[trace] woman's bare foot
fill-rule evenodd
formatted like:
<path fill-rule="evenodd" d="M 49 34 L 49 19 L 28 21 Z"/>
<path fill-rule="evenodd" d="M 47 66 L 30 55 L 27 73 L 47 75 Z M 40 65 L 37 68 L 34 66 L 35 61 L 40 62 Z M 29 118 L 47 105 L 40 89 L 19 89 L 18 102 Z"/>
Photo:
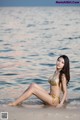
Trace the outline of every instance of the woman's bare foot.
<path fill-rule="evenodd" d="M 12 106 L 17 106 L 23 104 L 21 103 L 16 104 L 15 102 L 14 102 L 12 102 L 7 105 Z"/>
<path fill-rule="evenodd" d="M 11 106 L 18 106 L 14 103 L 16 102 L 12 102 L 7 105 Z"/>

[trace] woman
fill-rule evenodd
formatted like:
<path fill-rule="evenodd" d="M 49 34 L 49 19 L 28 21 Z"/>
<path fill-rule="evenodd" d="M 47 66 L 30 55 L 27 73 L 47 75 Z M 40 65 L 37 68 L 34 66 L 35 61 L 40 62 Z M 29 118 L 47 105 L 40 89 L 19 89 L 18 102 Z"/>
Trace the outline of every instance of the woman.
<path fill-rule="evenodd" d="M 70 73 L 69 62 L 69 58 L 65 55 L 60 55 L 62 56 L 58 57 L 56 64 L 56 69 L 53 75 L 50 77 L 48 82 L 50 83 L 50 93 L 49 93 L 40 86 L 38 84 L 34 83 L 30 84 L 30 85 L 27 90 L 25 90 L 23 94 L 15 101 L 11 103 L 10 103 L 7 105 L 16 106 L 20 104 L 25 100 L 32 96 L 33 95 L 37 96 L 40 99 L 49 105 L 56 106 L 54 107 L 59 107 L 63 106 L 64 103 L 67 97 L 67 86 L 70 79 Z M 60 101 L 60 91 L 64 92 L 63 93 L 62 99 Z"/>

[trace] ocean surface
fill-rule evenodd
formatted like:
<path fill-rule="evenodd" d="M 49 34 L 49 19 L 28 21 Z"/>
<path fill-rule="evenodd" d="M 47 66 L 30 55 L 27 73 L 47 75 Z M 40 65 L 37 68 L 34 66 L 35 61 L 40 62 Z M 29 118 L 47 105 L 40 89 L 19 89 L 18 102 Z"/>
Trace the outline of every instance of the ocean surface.
<path fill-rule="evenodd" d="M 13 100 L 25 90 L 29 85 L 30 84 L 34 82 L 40 85 L 45 89 L 49 91 L 49 87 L 48 80 L 49 76 L 55 71 L 55 68 L 56 60 L 60 55 L 65 54 L 69 57 L 70 61 L 70 66 L 71 78 L 68 87 L 69 95 L 69 99 L 70 105 L 80 105 L 80 7 L 0 7 L 0 104 L 3 104 Z M 31 101 L 33 102 L 38 98 L 33 97 L 32 97 Z"/>

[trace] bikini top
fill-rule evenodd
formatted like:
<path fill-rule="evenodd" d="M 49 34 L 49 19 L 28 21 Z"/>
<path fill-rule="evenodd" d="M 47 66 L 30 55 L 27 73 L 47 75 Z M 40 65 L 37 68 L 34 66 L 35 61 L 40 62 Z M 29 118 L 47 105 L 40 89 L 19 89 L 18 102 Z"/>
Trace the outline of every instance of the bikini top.
<path fill-rule="evenodd" d="M 57 86 L 59 82 L 59 80 L 55 71 L 54 74 L 49 78 L 48 82 L 53 86 Z"/>

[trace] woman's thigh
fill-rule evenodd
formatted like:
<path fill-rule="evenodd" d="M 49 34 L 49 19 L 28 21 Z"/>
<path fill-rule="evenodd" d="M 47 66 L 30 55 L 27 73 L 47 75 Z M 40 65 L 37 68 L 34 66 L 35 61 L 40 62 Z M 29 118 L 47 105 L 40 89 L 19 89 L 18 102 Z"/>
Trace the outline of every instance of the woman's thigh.
<path fill-rule="evenodd" d="M 47 104 L 52 105 L 52 96 L 47 93 L 49 92 L 47 92 L 43 89 L 40 87 L 38 86 L 34 88 L 34 90 L 33 94 L 35 95 L 40 99 L 46 103 L 49 103 Z"/>
<path fill-rule="evenodd" d="M 48 91 L 43 88 L 41 88 L 43 87 L 35 83 L 32 83 L 31 85 L 32 87 L 42 91 L 45 93 L 49 94 Z"/>

